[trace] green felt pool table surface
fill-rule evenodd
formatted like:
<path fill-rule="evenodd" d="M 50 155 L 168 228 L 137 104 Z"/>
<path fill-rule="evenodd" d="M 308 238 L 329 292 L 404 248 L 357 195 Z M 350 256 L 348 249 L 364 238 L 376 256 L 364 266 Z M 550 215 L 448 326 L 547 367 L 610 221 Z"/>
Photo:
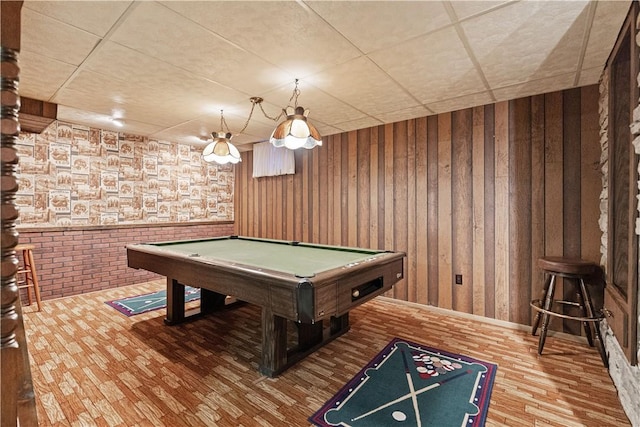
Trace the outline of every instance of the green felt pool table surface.
<path fill-rule="evenodd" d="M 385 252 L 381 251 L 344 247 L 306 244 L 302 243 L 296 244 L 289 242 L 259 239 L 237 238 L 212 238 L 212 239 L 176 242 L 167 242 L 151 244 L 159 249 L 205 259 L 213 259 L 242 264 L 256 268 L 262 268 L 290 274 L 300 277 L 312 277 L 319 272 L 366 260 L 376 255 Z"/>

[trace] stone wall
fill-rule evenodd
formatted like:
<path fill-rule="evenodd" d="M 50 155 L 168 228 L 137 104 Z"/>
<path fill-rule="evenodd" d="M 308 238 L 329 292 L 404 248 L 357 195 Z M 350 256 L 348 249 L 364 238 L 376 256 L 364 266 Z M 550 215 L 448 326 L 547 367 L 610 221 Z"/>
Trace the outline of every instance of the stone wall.
<path fill-rule="evenodd" d="M 640 406 L 637 401 L 640 394 L 640 369 L 639 365 L 631 366 L 606 320 L 601 325 L 601 330 L 606 351 L 609 357 L 609 373 L 618 391 L 619 397 L 623 407 L 633 426 L 640 426 Z M 609 75 L 606 69 L 600 83 L 600 98 L 599 102 L 600 122 L 600 139 L 602 151 L 601 157 L 602 181 L 601 204 L 600 202 L 601 213 L 599 224 L 602 232 L 601 245 L 601 265 L 607 266 L 608 218 L 608 172 L 609 168 L 608 155 L 608 137 Z M 640 154 L 640 104 L 634 111 L 631 132 L 636 136 L 633 142 L 636 154 Z M 640 234 L 640 219 L 636 217 L 636 234 Z M 640 14 L 636 23 L 636 28 L 640 28 Z M 640 32 L 635 39 L 640 47 Z M 638 75 L 638 84 L 640 87 L 640 75 Z M 636 320 L 640 323 L 640 315 Z M 637 186 L 640 190 L 640 181 Z M 640 163 L 638 169 L 640 173 Z M 640 360 L 640 350 L 638 356 Z M 640 349 L 640 341 L 638 347 Z"/>

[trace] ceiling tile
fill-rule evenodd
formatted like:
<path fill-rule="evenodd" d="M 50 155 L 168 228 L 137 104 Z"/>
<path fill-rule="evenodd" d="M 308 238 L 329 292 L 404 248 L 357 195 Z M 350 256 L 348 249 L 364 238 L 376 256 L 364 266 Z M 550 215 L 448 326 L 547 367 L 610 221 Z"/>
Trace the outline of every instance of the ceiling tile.
<path fill-rule="evenodd" d="M 120 127 L 113 124 L 108 115 L 100 114 L 61 105 L 58 105 L 58 119 L 62 121 L 103 129 L 121 132 L 133 133 L 140 135 L 149 135 L 161 129 L 161 127 L 138 122 L 131 120 L 126 120 L 124 126 Z"/>
<path fill-rule="evenodd" d="M 600 67 L 603 68 L 608 57 L 616 40 L 618 32 L 611 31 L 611 28 L 621 28 L 630 6 L 631 1 L 601 1 L 596 3 L 596 10 L 593 24 L 589 38 L 584 60 L 583 65 L 584 68 Z"/>
<path fill-rule="evenodd" d="M 384 123 L 377 119 L 373 117 L 364 117 L 360 119 L 344 122 L 337 124 L 341 131 L 346 132 L 355 130 L 364 129 L 377 126 L 384 124 Z M 330 135 L 328 132 L 326 135 Z"/>
<path fill-rule="evenodd" d="M 130 85 L 135 86 L 137 92 L 145 92 L 148 96 L 169 95 L 189 97 L 190 102 L 183 107 L 191 111 L 195 114 L 202 114 L 212 110 L 216 112 L 229 106 L 246 101 L 247 112 L 250 107 L 249 97 L 245 94 L 211 81 L 178 67 L 112 42 L 106 42 L 84 63 L 84 68 L 119 80 L 124 79 Z M 125 75 L 122 70 L 127 70 Z M 159 89 L 162 93 L 158 94 Z"/>
<path fill-rule="evenodd" d="M 471 107 L 490 104 L 494 102 L 490 92 L 482 92 L 478 93 L 428 104 L 427 107 L 435 113 L 441 113 L 454 111 Z"/>
<path fill-rule="evenodd" d="M 21 26 L 22 30 L 21 39 L 21 51 L 30 52 L 69 64 L 79 65 L 99 42 L 100 38 L 87 32 L 43 15 L 25 7 L 22 11 Z"/>
<path fill-rule="evenodd" d="M 370 60 L 366 57 L 361 57 L 313 76 L 313 84 L 320 89 L 332 96 L 350 105 L 354 108 L 366 112 L 372 116 L 413 106 L 420 104 L 404 91 L 401 87 Z M 362 79 L 358 76 L 368 76 Z"/>
<path fill-rule="evenodd" d="M 28 0 L 24 2 L 23 11 L 27 9 L 34 11 L 101 37 L 107 34 L 109 30 L 125 11 L 133 2 L 127 1 L 37 1 Z"/>
<path fill-rule="evenodd" d="M 158 3 L 150 2 L 141 2 L 124 23 L 113 33 L 111 40 L 135 50 L 226 86 L 234 87 L 248 96 L 258 95 L 273 86 L 273 81 L 283 81 L 291 79 L 288 74 L 241 48 L 224 40 L 217 35 Z"/>
<path fill-rule="evenodd" d="M 166 6 L 228 40 L 232 40 L 234 44 L 289 72 L 289 78 L 301 78 L 331 66 L 345 62 L 358 56 L 360 52 L 316 14 L 302 3 L 289 1 L 242 1 L 238 2 L 164 2 Z"/>
<path fill-rule="evenodd" d="M 602 71 L 603 71 L 602 67 L 594 67 L 596 68 L 584 69 L 580 72 L 579 79 L 577 86 L 584 86 L 594 84 L 598 84 L 602 75 Z"/>
<path fill-rule="evenodd" d="M 428 116 L 434 113 L 425 107 L 421 105 L 405 109 L 399 110 L 382 114 L 376 117 L 379 120 L 384 123 L 392 123 L 415 118 Z"/>
<path fill-rule="evenodd" d="M 388 1 L 368 2 L 365 8 L 361 2 L 341 2 L 311 1 L 306 3 L 321 16 L 327 22 L 336 29 L 364 53 L 369 53 L 373 51 L 398 45 L 419 36 L 452 24 L 450 19 L 441 1 Z"/>
<path fill-rule="evenodd" d="M 527 1 L 514 3 L 496 10 L 492 13 L 473 18 L 460 24 L 479 63 L 488 81 L 492 88 L 507 86 L 533 79 L 576 70 L 586 21 L 586 1 L 552 2 Z"/>
<path fill-rule="evenodd" d="M 116 111 L 121 111 L 125 119 L 135 119 L 142 122 L 157 125 L 171 126 L 188 120 L 195 115 L 201 114 L 194 105 L 190 96 L 179 91 L 159 90 L 154 93 L 127 81 L 113 79 L 91 71 L 81 71 L 52 101 L 64 105 L 74 106 L 94 112 L 108 115 Z M 104 96 L 100 97 L 91 96 L 96 91 L 103 91 Z M 105 86 L 109 89 L 107 93 L 102 90 Z"/>
<path fill-rule="evenodd" d="M 520 84 L 513 85 L 509 87 L 500 88 L 493 91 L 496 101 L 504 101 L 543 93 L 547 93 L 569 88 L 574 86 L 574 82 L 575 74 L 570 73 L 564 75 L 556 76 Z"/>
<path fill-rule="evenodd" d="M 333 123 L 358 119 L 367 115 L 362 111 L 357 109 L 345 103 L 310 84 L 307 80 L 299 82 L 298 88 L 300 92 L 297 103 L 310 111 L 309 118 L 313 121 L 320 121 L 326 123 Z M 276 116 L 284 108 L 289 105 L 293 105 L 295 100 L 291 101 L 293 91 L 295 84 L 283 86 L 272 91 L 265 93 L 264 98 L 265 99 L 264 108 L 271 117 Z"/>
<path fill-rule="evenodd" d="M 72 74 L 76 70 L 76 66 L 72 65 L 47 57 L 26 50 L 20 53 L 20 59 L 21 68 L 20 75 L 20 95 L 40 100 L 49 101 L 58 89 Z"/>
<path fill-rule="evenodd" d="M 463 20 L 473 16 L 488 13 L 515 0 L 501 1 L 480 1 L 474 0 L 468 1 L 456 0 L 450 2 L 457 16 L 458 20 Z"/>
<path fill-rule="evenodd" d="M 369 56 L 375 62 L 388 74 L 410 92 L 423 104 L 429 103 L 448 98 L 454 94 L 458 96 L 476 92 L 480 89 L 484 89 L 482 79 L 476 70 L 454 28 L 449 27 L 434 33 L 418 38 L 399 46 L 375 52 Z"/>

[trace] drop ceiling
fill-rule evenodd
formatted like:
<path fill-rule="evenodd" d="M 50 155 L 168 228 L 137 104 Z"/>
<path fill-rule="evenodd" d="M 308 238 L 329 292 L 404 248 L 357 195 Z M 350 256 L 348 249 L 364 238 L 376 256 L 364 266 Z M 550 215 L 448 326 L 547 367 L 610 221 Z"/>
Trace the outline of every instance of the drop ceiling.
<path fill-rule="evenodd" d="M 139 1 L 25 1 L 22 10 L 21 70 L 20 95 L 58 104 L 58 119 L 88 126 L 122 131 L 180 143 L 203 146 L 201 138 L 220 130 L 220 109 L 234 134 L 243 127 L 251 108 L 250 96 L 262 96 L 265 112 L 274 117 L 290 102 L 295 79 L 300 79 L 298 104 L 310 110 L 310 118 L 323 136 L 510 99 L 597 83 L 631 1 L 522 1 L 515 1 Z M 252 143 L 267 140 L 275 124 L 256 109 L 245 133 L 234 135 L 233 142 L 242 150 L 250 149 Z M 111 119 L 120 117 L 126 125 L 117 129 Z"/>

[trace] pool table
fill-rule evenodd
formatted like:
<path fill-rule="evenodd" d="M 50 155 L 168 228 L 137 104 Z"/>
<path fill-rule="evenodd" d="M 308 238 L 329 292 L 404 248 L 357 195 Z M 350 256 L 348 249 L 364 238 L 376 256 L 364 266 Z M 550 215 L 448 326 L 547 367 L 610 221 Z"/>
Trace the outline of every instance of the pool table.
<path fill-rule="evenodd" d="M 167 309 L 165 322 L 171 325 L 224 308 L 226 296 L 261 306 L 262 313 L 262 337 L 260 373 L 274 377 L 318 348 L 349 330 L 349 310 L 391 289 L 393 285 L 404 277 L 404 253 L 235 236 L 204 239 L 126 245 L 128 266 L 157 273 L 167 277 Z M 184 292 L 185 285 L 201 288 L 200 311 L 191 315 L 185 311 Z M 287 324 L 290 320 L 296 323 L 297 345 L 287 348 Z"/>

